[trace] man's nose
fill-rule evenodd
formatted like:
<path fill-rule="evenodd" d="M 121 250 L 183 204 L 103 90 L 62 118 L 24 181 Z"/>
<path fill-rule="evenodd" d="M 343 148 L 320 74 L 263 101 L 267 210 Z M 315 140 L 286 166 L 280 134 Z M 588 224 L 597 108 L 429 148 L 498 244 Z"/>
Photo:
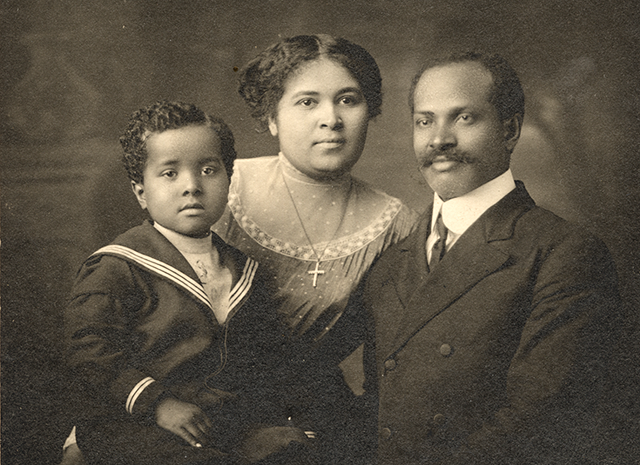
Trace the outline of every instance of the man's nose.
<path fill-rule="evenodd" d="M 339 109 L 333 104 L 326 104 L 319 109 L 320 113 L 320 123 L 321 127 L 327 127 L 331 129 L 337 129 L 341 127 L 343 123 L 341 118 Z"/>
<path fill-rule="evenodd" d="M 439 150 L 445 150 L 452 147 L 456 146 L 457 142 L 456 141 L 455 131 L 453 129 L 450 124 L 445 123 L 441 123 L 435 125 L 429 145 L 434 149 Z"/>

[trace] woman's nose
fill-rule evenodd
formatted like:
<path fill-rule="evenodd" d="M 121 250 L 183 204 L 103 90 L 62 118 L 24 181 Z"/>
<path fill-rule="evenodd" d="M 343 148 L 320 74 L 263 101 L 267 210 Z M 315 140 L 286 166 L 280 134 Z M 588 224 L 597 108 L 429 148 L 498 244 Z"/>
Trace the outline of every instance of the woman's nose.
<path fill-rule="evenodd" d="M 343 126 L 342 120 L 340 116 L 340 112 L 336 106 L 332 104 L 327 104 L 320 108 L 320 123 L 321 127 L 327 127 L 331 129 L 337 129 Z"/>

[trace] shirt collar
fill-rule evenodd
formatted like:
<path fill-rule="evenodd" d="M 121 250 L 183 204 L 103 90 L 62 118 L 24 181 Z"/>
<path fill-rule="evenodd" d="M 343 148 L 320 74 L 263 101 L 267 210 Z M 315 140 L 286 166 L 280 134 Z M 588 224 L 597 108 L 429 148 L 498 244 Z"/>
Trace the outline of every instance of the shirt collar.
<path fill-rule="evenodd" d="M 456 235 L 461 235 L 487 210 L 494 205 L 515 188 L 515 182 L 511 170 L 509 169 L 504 173 L 474 190 L 463 195 L 449 200 L 445 202 L 434 192 L 434 203 L 431 224 L 431 228 L 433 229 L 438 215 L 442 209 L 443 222 L 445 226 Z"/>

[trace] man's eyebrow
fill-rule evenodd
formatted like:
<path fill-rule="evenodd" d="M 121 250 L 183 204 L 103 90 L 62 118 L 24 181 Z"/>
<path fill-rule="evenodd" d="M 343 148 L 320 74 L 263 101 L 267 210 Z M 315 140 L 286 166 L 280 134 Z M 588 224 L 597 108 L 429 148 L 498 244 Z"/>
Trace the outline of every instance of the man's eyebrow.
<path fill-rule="evenodd" d="M 467 111 L 472 111 L 475 109 L 472 107 L 467 105 L 464 105 L 460 106 L 447 109 L 446 113 L 450 115 L 452 114 L 456 114 Z M 435 114 L 433 111 L 427 110 L 414 110 L 413 114 L 420 115 L 429 115 L 431 116 Z"/>

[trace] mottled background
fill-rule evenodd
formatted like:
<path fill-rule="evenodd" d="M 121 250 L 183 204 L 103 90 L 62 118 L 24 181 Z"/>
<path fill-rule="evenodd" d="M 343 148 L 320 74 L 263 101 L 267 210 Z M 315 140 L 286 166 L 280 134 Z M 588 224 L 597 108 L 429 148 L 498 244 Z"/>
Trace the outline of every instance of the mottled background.
<path fill-rule="evenodd" d="M 236 134 L 240 156 L 274 155 L 278 149 L 268 134 L 258 134 L 234 88 L 238 68 L 281 36 L 323 32 L 344 36 L 367 48 L 379 63 L 384 78 L 384 113 L 371 124 L 369 141 L 355 174 L 421 210 L 431 194 L 417 171 L 412 155 L 410 118 L 406 102 L 410 80 L 423 58 L 441 51 L 473 48 L 497 51 L 508 58 L 521 75 L 527 97 L 527 111 L 522 139 L 514 155 L 513 170 L 539 203 L 599 234 L 608 244 L 617 260 L 626 310 L 635 317 L 640 296 L 639 115 L 638 67 L 640 11 L 635 0 L 539 0 L 535 1 L 459 0 L 274 1 L 78 0 L 3 0 L 1 37 L 2 239 L 2 461 L 8 464 L 47 464 L 59 461 L 61 445 L 71 425 L 61 351 L 61 311 L 75 271 L 87 255 L 142 218 L 119 163 L 118 137 L 132 111 L 160 98 L 189 100 L 225 118 Z M 633 400 L 627 368 L 638 371 L 639 340 L 633 337 L 631 346 L 621 338 L 618 395 Z M 619 434 L 627 426 L 612 424 L 609 449 L 633 447 Z"/>

